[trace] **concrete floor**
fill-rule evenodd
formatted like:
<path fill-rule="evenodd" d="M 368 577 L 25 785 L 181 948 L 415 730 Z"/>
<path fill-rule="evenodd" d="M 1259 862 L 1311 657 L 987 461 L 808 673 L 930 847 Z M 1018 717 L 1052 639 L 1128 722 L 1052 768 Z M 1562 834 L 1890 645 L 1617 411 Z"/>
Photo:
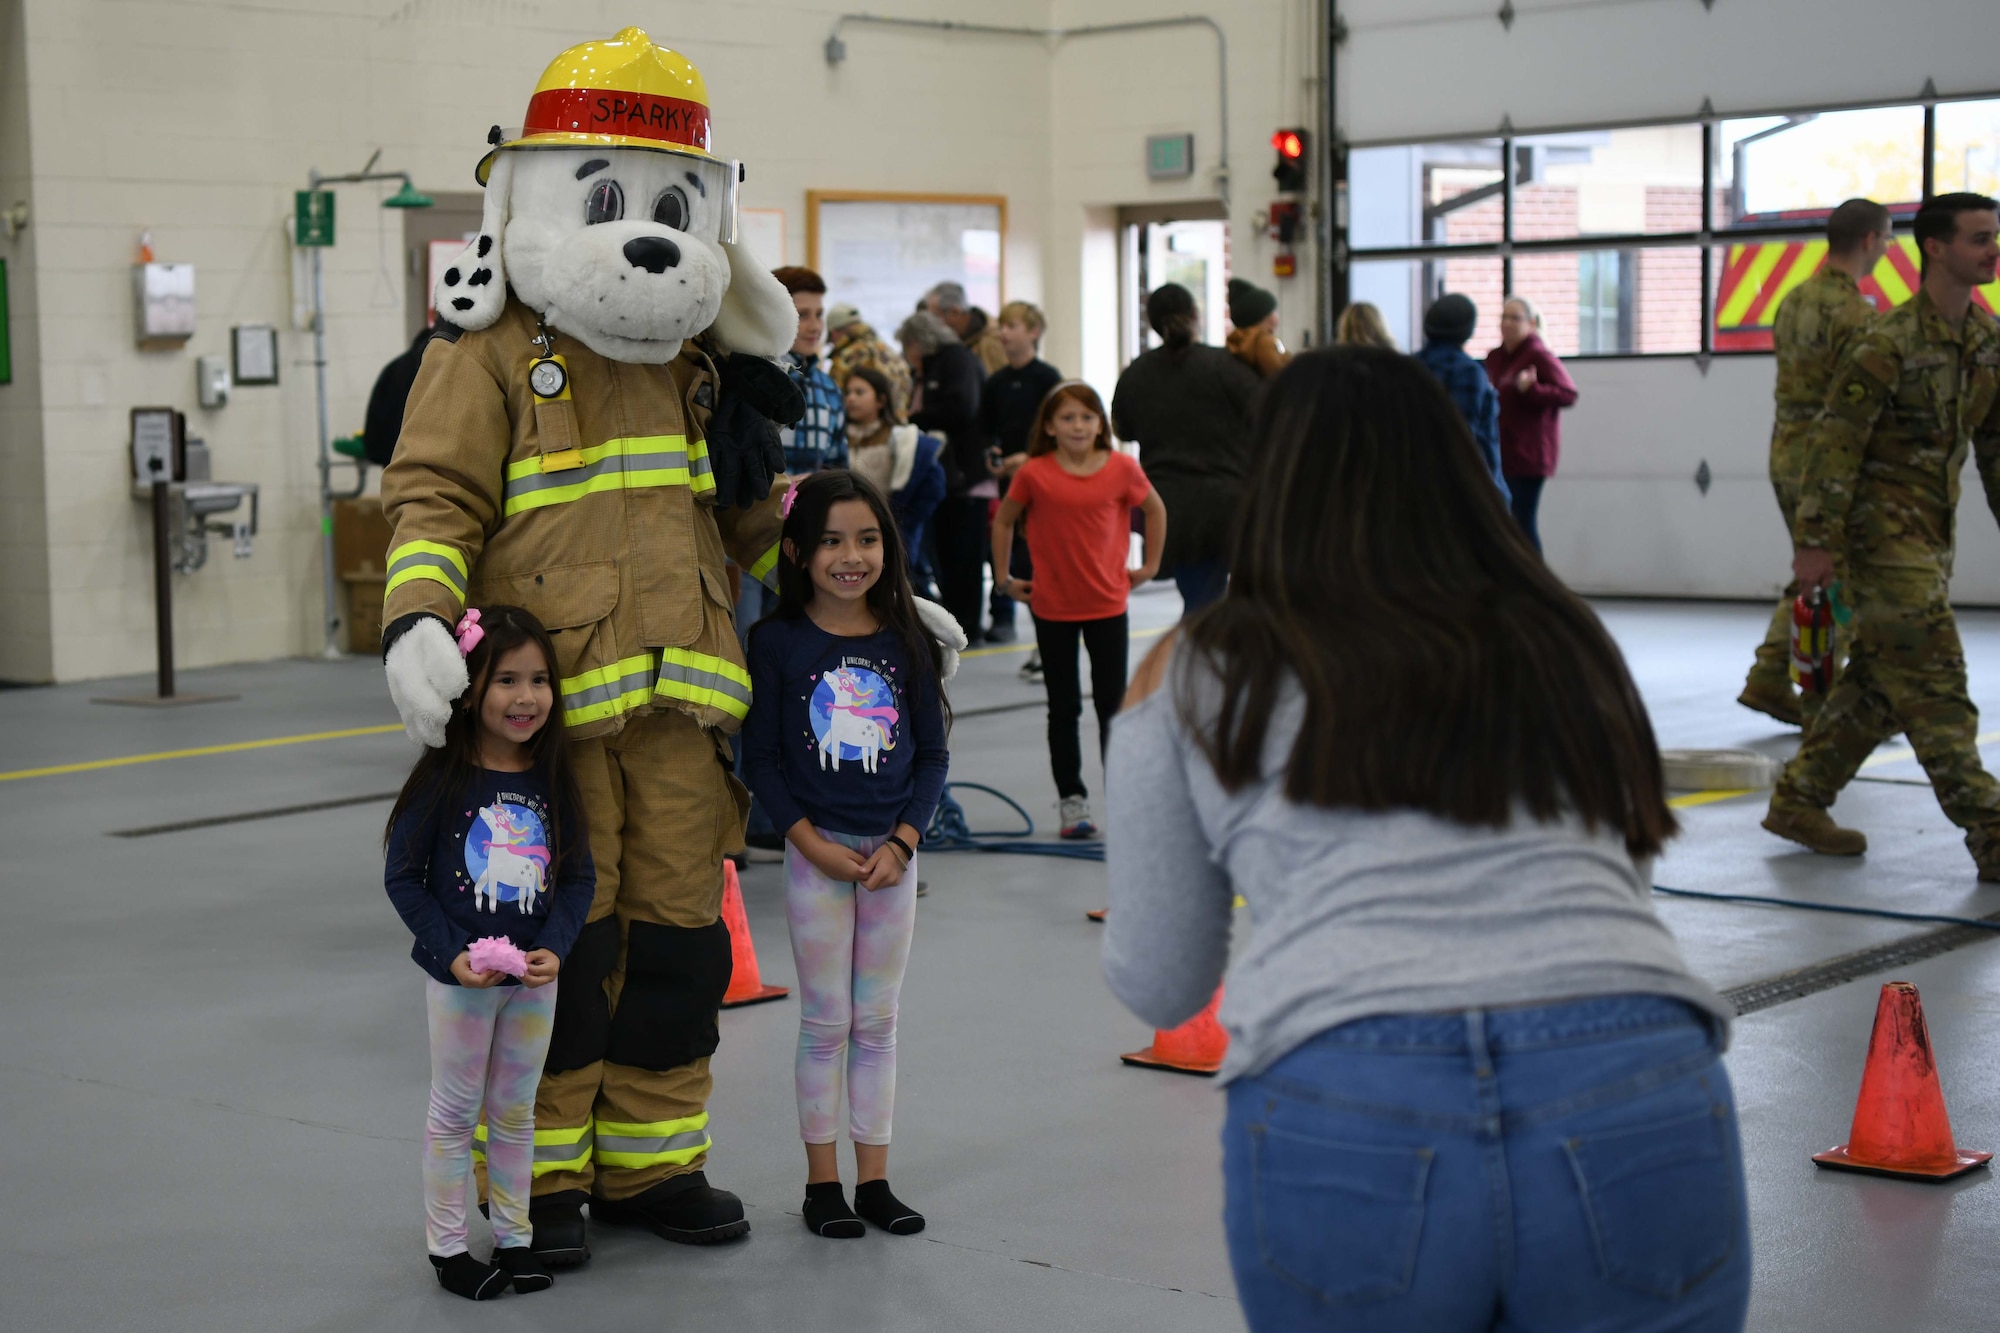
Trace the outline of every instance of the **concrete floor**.
<path fill-rule="evenodd" d="M 797 1222 L 803 1175 L 789 1080 L 798 1011 L 790 999 L 723 1015 L 711 1176 L 744 1197 L 755 1230 L 747 1243 L 701 1251 L 598 1228 L 593 1263 L 546 1295 L 474 1307 L 438 1290 L 424 1261 L 417 1151 L 428 1074 L 419 975 L 378 883 L 383 802 L 134 839 L 109 831 L 391 791 L 406 773 L 411 748 L 397 730 L 27 778 L 7 774 L 86 761 L 392 724 L 374 662 L 283 662 L 188 674 L 183 690 L 240 693 L 240 701 L 169 710 L 100 707 L 91 697 L 145 691 L 146 681 L 0 692 L 0 821 L 10 956 L 0 972 L 0 1294 L 0 1325 L 10 1329 L 289 1330 L 529 1328 L 586 1318 L 593 1326 L 1005 1330 L 1240 1330 L 1219 1220 L 1218 1097 L 1205 1081 L 1124 1069 L 1114 1057 L 1147 1037 L 1101 985 L 1087 909 L 1102 901 L 1102 868 L 1064 860 L 932 856 L 905 998 L 894 1181 L 932 1220 L 922 1237 L 827 1245 Z M 1745 1017 L 1729 1060 L 1742 1106 L 1757 1247 L 1753 1330 L 1963 1330 L 1993 1325 L 2000 1200 L 1985 1172 L 1943 1188 L 1816 1172 L 1808 1155 L 1844 1139 L 1878 986 L 1885 973 Z M 1661 884 L 1970 915 L 1999 910 L 1925 787 L 1858 783 L 1839 810 L 1875 840 L 1867 859 L 1832 864 L 1763 835 L 1755 797 L 1695 807 L 1656 876 Z M 1782 755 L 1792 740 L 1731 702 L 1765 615 L 1756 607 L 1604 603 L 1668 746 L 1750 745 Z M 2000 951 L 1981 944 L 1898 972 L 1920 985 L 1961 1144 L 2000 1148 L 2000 1048 L 1982 1028 L 2000 1002 Z M 1722 987 L 1922 931 L 1904 923 L 1661 899 L 1694 968 Z M 961 717 L 953 776 L 1012 792 L 1047 826 L 1053 806 L 1037 708 Z M 767 981 L 793 980 L 774 866 L 746 875 L 747 905 Z M 1015 675 L 1019 651 L 969 660 L 954 699 L 961 712 L 1038 699 Z M 1976 698 L 2000 704 L 2000 615 L 1963 618 Z M 1179 608 L 1170 591 L 1134 603 L 1141 632 L 1169 623 Z M 1887 749 L 1870 776 L 1917 777 L 1916 764 Z M 969 798 L 975 826 L 1007 816 Z"/>

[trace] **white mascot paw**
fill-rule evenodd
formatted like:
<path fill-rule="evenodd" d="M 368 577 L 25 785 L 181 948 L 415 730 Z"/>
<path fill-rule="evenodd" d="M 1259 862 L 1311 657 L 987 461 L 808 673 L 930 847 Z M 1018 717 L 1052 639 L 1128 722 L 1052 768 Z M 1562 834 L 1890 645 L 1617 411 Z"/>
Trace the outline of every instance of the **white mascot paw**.
<path fill-rule="evenodd" d="M 960 662 L 960 653 L 967 645 L 967 638 L 955 618 L 938 603 L 919 597 L 913 599 L 919 616 L 925 627 L 944 649 L 942 679 L 949 682 L 955 675 Z"/>
<path fill-rule="evenodd" d="M 470 686 L 465 661 L 444 621 L 426 616 L 397 639 L 386 654 L 385 667 L 389 691 L 408 736 L 429 748 L 442 748 L 453 704 Z"/>

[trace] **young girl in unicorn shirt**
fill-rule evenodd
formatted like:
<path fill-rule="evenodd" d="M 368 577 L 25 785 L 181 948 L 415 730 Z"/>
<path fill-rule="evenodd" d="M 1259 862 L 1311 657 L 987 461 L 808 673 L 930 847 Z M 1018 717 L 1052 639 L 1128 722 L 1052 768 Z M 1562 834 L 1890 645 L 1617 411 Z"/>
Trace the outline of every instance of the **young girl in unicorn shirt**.
<path fill-rule="evenodd" d="M 744 772 L 760 803 L 787 837 L 787 914 L 801 993 L 801 1026 L 794 1080 L 809 1170 L 803 1218 L 815 1234 L 836 1239 L 862 1236 L 864 1219 L 895 1235 L 922 1231 L 925 1219 L 890 1192 L 886 1174 L 895 1082 L 897 1008 L 915 920 L 916 851 L 943 789 L 948 761 L 943 690 L 964 639 L 942 609 L 913 598 L 905 552 L 887 500 L 876 486 L 856 473 L 834 469 L 805 478 L 788 498 L 782 537 L 777 610 L 753 629 L 748 644 L 754 699 L 745 728 Z M 839 1182 L 836 1141 L 844 1073 L 857 1176 L 853 1210 Z"/>
<path fill-rule="evenodd" d="M 456 631 L 470 686 L 454 707 L 442 747 L 423 750 L 392 811 L 386 832 L 385 887 L 414 938 L 412 958 L 425 971 L 432 1074 L 423 1159 L 429 1259 L 445 1289 L 474 1300 L 546 1289 L 554 1280 L 532 1253 L 528 1208 L 534 1153 L 533 1102 L 552 1032 L 557 975 L 589 912 L 595 885 L 594 869 L 556 712 L 553 647 L 541 623 L 520 607 L 490 606 L 467 610 Z M 468 1253 L 467 1197 L 481 1109 L 494 1247 L 490 1265 Z"/>

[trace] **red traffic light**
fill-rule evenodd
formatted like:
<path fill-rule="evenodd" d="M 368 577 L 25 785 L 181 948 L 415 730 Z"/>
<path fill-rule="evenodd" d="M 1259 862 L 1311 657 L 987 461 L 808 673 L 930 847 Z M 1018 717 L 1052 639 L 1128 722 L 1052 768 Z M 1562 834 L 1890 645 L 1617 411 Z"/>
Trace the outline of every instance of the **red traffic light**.
<path fill-rule="evenodd" d="M 1304 156 L 1305 150 L 1304 132 L 1295 128 L 1277 131 L 1272 137 L 1272 145 L 1283 158 L 1296 161 Z"/>

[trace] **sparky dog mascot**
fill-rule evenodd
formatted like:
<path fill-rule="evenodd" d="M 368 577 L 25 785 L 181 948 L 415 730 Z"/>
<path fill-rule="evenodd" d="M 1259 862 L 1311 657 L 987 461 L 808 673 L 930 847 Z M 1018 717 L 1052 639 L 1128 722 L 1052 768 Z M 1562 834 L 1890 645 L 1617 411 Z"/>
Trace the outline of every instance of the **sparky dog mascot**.
<path fill-rule="evenodd" d="M 533 1246 L 552 1267 L 588 1259 L 583 1217 L 641 1225 L 686 1244 L 727 1240 L 749 1231 L 739 1199 L 706 1183 L 711 1072 L 732 949 L 719 915 L 724 854 L 739 849 L 747 795 L 731 775 L 727 737 L 746 716 L 751 689 L 733 627 L 725 560 L 768 579 L 779 553 L 778 427 L 803 413 L 798 390 L 771 361 L 794 341 L 797 315 L 785 289 L 733 241 L 739 165 L 711 154 L 706 87 L 693 64 L 634 28 L 566 50 L 544 74 L 516 138 L 495 129 L 477 174 L 486 189 L 482 229 L 434 291 L 441 333 L 428 345 L 382 491 L 392 530 L 383 637 L 389 689 L 410 734 L 434 747 L 468 678 L 450 631 L 468 602 L 522 605 L 541 619 L 557 645 L 558 692 L 599 880 L 588 923 L 563 967 L 554 1033 L 535 1104 Z"/>

